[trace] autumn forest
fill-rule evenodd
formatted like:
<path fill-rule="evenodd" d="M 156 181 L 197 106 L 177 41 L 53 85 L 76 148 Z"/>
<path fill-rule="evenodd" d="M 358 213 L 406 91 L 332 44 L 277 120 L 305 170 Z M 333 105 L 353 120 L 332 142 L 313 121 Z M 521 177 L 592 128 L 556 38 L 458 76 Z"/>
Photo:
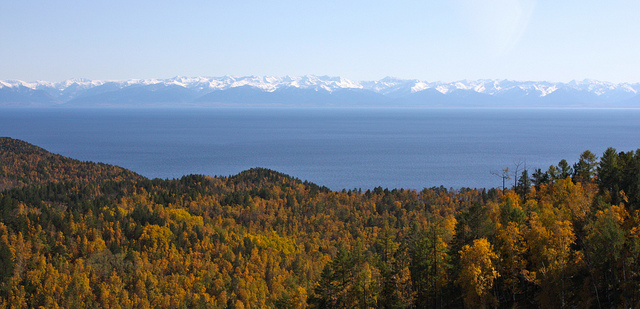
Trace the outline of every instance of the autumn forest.
<path fill-rule="evenodd" d="M 505 187 L 482 189 L 433 187 L 420 190 L 375 188 L 334 191 L 269 169 L 255 168 L 227 178 L 190 175 L 177 179 L 149 179 L 116 166 L 69 159 L 16 139 L 0 138 L 0 308 L 479 308 L 627 308 L 640 306 L 640 150 L 623 152 L 610 148 L 600 155 L 587 151 L 542 170 L 504 169 Z"/>

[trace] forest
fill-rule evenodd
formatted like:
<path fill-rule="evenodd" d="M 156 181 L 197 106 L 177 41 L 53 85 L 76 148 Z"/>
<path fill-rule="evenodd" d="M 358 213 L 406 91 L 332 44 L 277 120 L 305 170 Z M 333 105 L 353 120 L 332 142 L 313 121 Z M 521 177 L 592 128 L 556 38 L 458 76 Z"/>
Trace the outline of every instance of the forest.
<path fill-rule="evenodd" d="M 574 164 L 564 159 L 544 170 L 503 171 L 505 187 L 484 189 L 432 187 L 420 190 L 375 188 L 334 191 L 269 169 L 254 168 L 233 176 L 188 175 L 178 179 L 149 179 L 115 166 L 69 159 L 16 139 L 0 137 L 0 308 L 463 308 L 640 308 L 640 150 L 623 152 L 610 147 L 599 157 L 588 150 L 578 155 Z"/>

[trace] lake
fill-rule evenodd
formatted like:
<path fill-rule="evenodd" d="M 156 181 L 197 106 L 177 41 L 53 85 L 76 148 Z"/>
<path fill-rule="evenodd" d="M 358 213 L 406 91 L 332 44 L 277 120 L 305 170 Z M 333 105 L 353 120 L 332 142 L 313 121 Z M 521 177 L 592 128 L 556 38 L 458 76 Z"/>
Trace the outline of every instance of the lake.
<path fill-rule="evenodd" d="M 473 187 L 500 187 L 502 179 L 490 173 L 521 163 L 521 167 L 546 169 L 564 158 L 573 164 L 582 152 L 588 149 L 600 156 L 607 147 L 615 147 L 619 152 L 640 149 L 640 110 L 630 109 L 437 109 L 307 108 L 169 108 L 131 109 L 1 108 L 0 113 L 0 135 L 24 140 L 53 152 L 84 161 L 102 162 L 122 166 L 150 178 L 178 178 L 187 174 L 232 175 L 253 167 L 266 167 L 337 190 L 358 188 L 369 189 L 375 187 L 419 189 L 442 185 L 448 188 Z"/>

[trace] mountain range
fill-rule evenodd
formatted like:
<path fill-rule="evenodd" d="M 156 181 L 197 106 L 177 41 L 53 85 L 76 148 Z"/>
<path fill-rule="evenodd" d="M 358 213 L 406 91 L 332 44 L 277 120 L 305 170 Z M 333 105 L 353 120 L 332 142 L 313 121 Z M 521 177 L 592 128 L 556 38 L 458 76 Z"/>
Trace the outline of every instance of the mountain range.
<path fill-rule="evenodd" d="M 16 80 L 0 81 L 0 106 L 59 106 L 82 107 L 117 106 L 346 106 L 385 106 L 446 107 L 640 107 L 640 83 L 614 83 L 591 80 L 573 81 L 566 83 L 538 81 L 484 80 L 448 82 L 428 82 L 412 79 L 401 79 L 389 77 L 376 81 L 354 81 L 339 77 L 306 75 L 297 77 L 248 76 L 198 77 L 177 77 L 166 79 L 137 79 L 114 81 L 75 79 L 55 83 L 46 81 L 27 82 Z"/>

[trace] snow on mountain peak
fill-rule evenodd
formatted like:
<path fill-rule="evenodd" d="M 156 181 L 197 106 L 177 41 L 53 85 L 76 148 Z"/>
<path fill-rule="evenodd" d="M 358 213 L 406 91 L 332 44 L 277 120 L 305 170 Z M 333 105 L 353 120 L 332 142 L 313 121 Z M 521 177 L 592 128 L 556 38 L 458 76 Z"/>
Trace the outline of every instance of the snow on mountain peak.
<path fill-rule="evenodd" d="M 414 86 L 410 88 L 412 93 L 422 91 L 431 88 L 428 83 L 422 82 L 416 82 Z"/>
<path fill-rule="evenodd" d="M 5 88 L 11 88 L 14 86 L 8 82 L 4 81 L 0 81 L 0 89 Z"/>
<path fill-rule="evenodd" d="M 436 90 L 443 94 L 446 94 L 451 91 L 450 90 L 446 85 L 440 85 L 436 87 Z"/>
<path fill-rule="evenodd" d="M 56 82 L 40 81 L 26 82 L 18 80 L 8 80 L 0 81 L 0 88 L 11 88 L 18 89 L 25 87 L 34 90 L 42 90 L 61 100 L 67 100 L 86 90 L 109 83 L 116 87 L 123 88 L 134 86 L 176 86 L 183 87 L 202 95 L 215 91 L 238 87 L 250 87 L 269 92 L 291 87 L 331 92 L 341 89 L 362 89 L 371 91 L 379 94 L 400 97 L 430 89 L 434 89 L 445 95 L 457 90 L 472 91 L 488 95 L 509 98 L 515 98 L 519 96 L 538 97 L 545 97 L 561 89 L 568 90 L 569 95 L 599 97 L 603 100 L 615 100 L 628 98 L 640 94 L 640 84 L 602 82 L 593 80 L 572 81 L 568 83 L 498 80 L 464 80 L 452 82 L 430 82 L 413 79 L 403 79 L 392 77 L 388 77 L 375 81 L 355 81 L 337 76 L 318 76 L 314 75 L 292 76 L 236 76 L 227 75 L 218 77 L 195 77 L 177 76 L 166 79 L 93 80 L 79 78 Z"/>

